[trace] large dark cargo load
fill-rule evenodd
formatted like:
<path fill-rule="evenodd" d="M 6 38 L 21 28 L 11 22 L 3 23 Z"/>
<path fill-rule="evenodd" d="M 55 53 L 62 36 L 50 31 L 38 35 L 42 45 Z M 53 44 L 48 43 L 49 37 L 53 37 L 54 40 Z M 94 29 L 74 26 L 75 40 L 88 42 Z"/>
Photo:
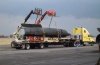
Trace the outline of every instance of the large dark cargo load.
<path fill-rule="evenodd" d="M 61 37 L 65 37 L 69 35 L 70 35 L 66 30 L 53 28 L 41 28 L 43 27 L 39 24 L 22 24 L 23 28 L 24 27 L 26 37 L 27 36 L 33 35 L 36 36 L 43 36 L 45 34 L 46 37 L 58 37 L 58 33 L 59 33 Z"/>

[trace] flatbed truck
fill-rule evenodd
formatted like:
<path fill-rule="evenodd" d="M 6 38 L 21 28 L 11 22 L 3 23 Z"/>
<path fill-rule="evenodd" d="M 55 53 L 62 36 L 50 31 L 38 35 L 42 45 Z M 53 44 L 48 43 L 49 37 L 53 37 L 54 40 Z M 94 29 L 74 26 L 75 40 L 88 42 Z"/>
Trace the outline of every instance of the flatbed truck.
<path fill-rule="evenodd" d="M 36 9 L 33 11 L 32 9 L 31 11 L 25 19 L 24 23 L 23 23 L 19 26 L 18 27 L 16 31 L 16 32 L 13 33 L 13 41 L 11 42 L 11 46 L 12 48 L 21 49 L 28 49 L 32 48 L 37 47 L 41 49 L 45 47 L 48 47 L 48 45 L 64 45 L 66 48 L 67 43 L 69 43 L 69 39 L 66 38 L 66 36 L 70 35 L 67 31 L 62 29 L 48 28 L 43 28 L 41 24 L 40 25 L 41 22 L 44 18 L 47 13 L 48 16 L 52 16 L 50 23 L 51 23 L 53 17 L 56 16 L 56 12 L 54 10 L 50 10 L 46 11 L 43 15 L 42 14 L 42 9 Z M 32 14 L 36 14 L 38 18 L 38 14 L 39 15 L 42 15 L 40 18 L 38 21 L 35 21 L 35 24 L 26 24 L 27 21 L 31 15 Z M 19 32 L 22 30 L 20 29 L 24 29 L 25 33 L 25 35 L 24 33 L 22 37 Z M 72 46 L 75 44 L 70 44 L 70 46 Z M 64 38 L 66 39 L 63 39 Z"/>

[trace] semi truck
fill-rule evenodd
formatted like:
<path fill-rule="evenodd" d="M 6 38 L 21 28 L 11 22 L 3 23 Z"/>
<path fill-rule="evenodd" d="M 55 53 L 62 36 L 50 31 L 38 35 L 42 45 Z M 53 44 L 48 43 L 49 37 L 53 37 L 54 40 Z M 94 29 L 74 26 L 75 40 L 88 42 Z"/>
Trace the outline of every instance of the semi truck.
<path fill-rule="evenodd" d="M 11 46 L 12 48 L 21 49 L 28 49 L 32 48 L 37 47 L 41 49 L 45 47 L 48 47 L 48 45 L 64 45 L 66 48 L 67 41 L 70 41 L 65 37 L 70 35 L 67 31 L 63 29 L 51 28 L 49 27 L 45 28 L 40 24 L 42 20 L 43 20 L 46 15 L 51 16 L 51 19 L 50 24 L 51 22 L 53 17 L 56 16 L 56 12 L 53 10 L 48 10 L 42 15 L 42 9 L 40 9 L 36 8 L 35 10 L 31 10 L 31 11 L 27 16 L 25 19 L 24 23 L 23 23 L 19 26 L 18 27 L 16 31 L 16 32 L 13 33 L 13 41 L 11 42 Z M 31 15 L 32 14 L 36 14 L 37 16 L 38 17 L 38 15 L 41 15 L 41 18 L 40 16 L 39 20 L 34 21 L 36 22 L 33 24 L 28 24 L 26 23 L 29 18 Z M 24 29 L 24 33 L 21 37 L 20 32 L 23 28 Z M 72 46 L 72 44 L 69 45 Z M 37 19 L 39 18 L 37 18 L 35 18 Z"/>
<path fill-rule="evenodd" d="M 82 43 L 85 47 L 86 44 L 84 43 L 88 43 L 92 45 L 90 46 L 93 46 L 95 42 L 95 40 L 91 34 L 90 36 L 90 34 L 86 28 L 80 27 L 78 28 L 74 28 L 73 31 L 73 35 L 74 39 L 77 39 L 75 38 L 80 39 L 81 45 Z"/>
<path fill-rule="evenodd" d="M 43 47 L 48 47 L 50 45 L 63 45 L 65 47 L 73 47 L 75 46 L 75 42 L 77 39 L 79 37 L 78 41 L 79 39 L 81 42 L 81 44 L 85 45 L 84 42 L 90 42 L 88 43 L 94 42 L 92 38 L 90 36 L 89 32 L 84 28 L 75 28 L 73 31 L 74 36 L 72 37 L 71 38 L 71 34 L 66 31 L 67 30 L 55 28 L 50 28 L 50 25 L 53 18 L 54 17 L 56 16 L 56 12 L 53 10 L 48 10 L 44 12 L 46 13 L 42 14 L 42 9 L 38 8 L 35 8 L 35 10 L 30 10 L 32 11 L 28 14 L 23 23 L 21 23 L 20 27 L 19 25 L 17 29 L 13 34 L 13 41 L 11 42 L 11 46 L 12 48 L 21 49 L 28 49 L 37 47 L 41 49 L 45 48 Z M 48 28 L 47 26 L 46 28 L 41 25 L 41 21 L 43 20 L 46 15 L 51 16 L 51 20 Z M 37 16 L 35 22 L 35 23 L 30 24 L 26 23 L 28 19 L 29 19 L 32 14 L 36 14 Z M 23 28 L 24 29 L 24 33 L 22 34 L 20 34 L 20 32 Z M 38 20 L 38 16 L 42 16 L 39 18 Z M 77 35 L 78 33 L 79 35 L 78 37 Z"/>

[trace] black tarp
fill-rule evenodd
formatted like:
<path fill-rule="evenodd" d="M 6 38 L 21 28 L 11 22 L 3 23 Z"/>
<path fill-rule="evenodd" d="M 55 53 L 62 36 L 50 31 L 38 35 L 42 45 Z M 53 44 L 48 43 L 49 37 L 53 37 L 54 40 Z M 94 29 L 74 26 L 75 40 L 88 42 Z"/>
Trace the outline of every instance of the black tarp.
<path fill-rule="evenodd" d="M 21 25 L 24 27 L 26 37 L 27 36 L 31 35 L 38 36 L 43 36 L 45 33 L 45 36 L 50 37 L 58 37 L 58 33 L 59 33 L 61 37 L 65 37 L 69 35 L 70 35 L 66 30 L 53 28 L 41 28 L 43 27 L 39 24 L 25 24 Z"/>

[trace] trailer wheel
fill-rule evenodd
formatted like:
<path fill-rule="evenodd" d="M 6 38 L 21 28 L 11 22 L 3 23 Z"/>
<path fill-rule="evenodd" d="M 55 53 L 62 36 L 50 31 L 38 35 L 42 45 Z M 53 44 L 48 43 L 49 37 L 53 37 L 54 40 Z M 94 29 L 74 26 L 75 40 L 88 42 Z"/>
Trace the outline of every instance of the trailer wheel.
<path fill-rule="evenodd" d="M 11 48 L 15 48 L 15 41 L 12 41 L 11 44 Z"/>
<path fill-rule="evenodd" d="M 39 49 L 43 49 L 44 48 L 44 44 L 41 43 L 38 47 Z"/>
<path fill-rule="evenodd" d="M 25 47 L 26 50 L 29 50 L 30 48 L 30 44 L 26 44 Z"/>

